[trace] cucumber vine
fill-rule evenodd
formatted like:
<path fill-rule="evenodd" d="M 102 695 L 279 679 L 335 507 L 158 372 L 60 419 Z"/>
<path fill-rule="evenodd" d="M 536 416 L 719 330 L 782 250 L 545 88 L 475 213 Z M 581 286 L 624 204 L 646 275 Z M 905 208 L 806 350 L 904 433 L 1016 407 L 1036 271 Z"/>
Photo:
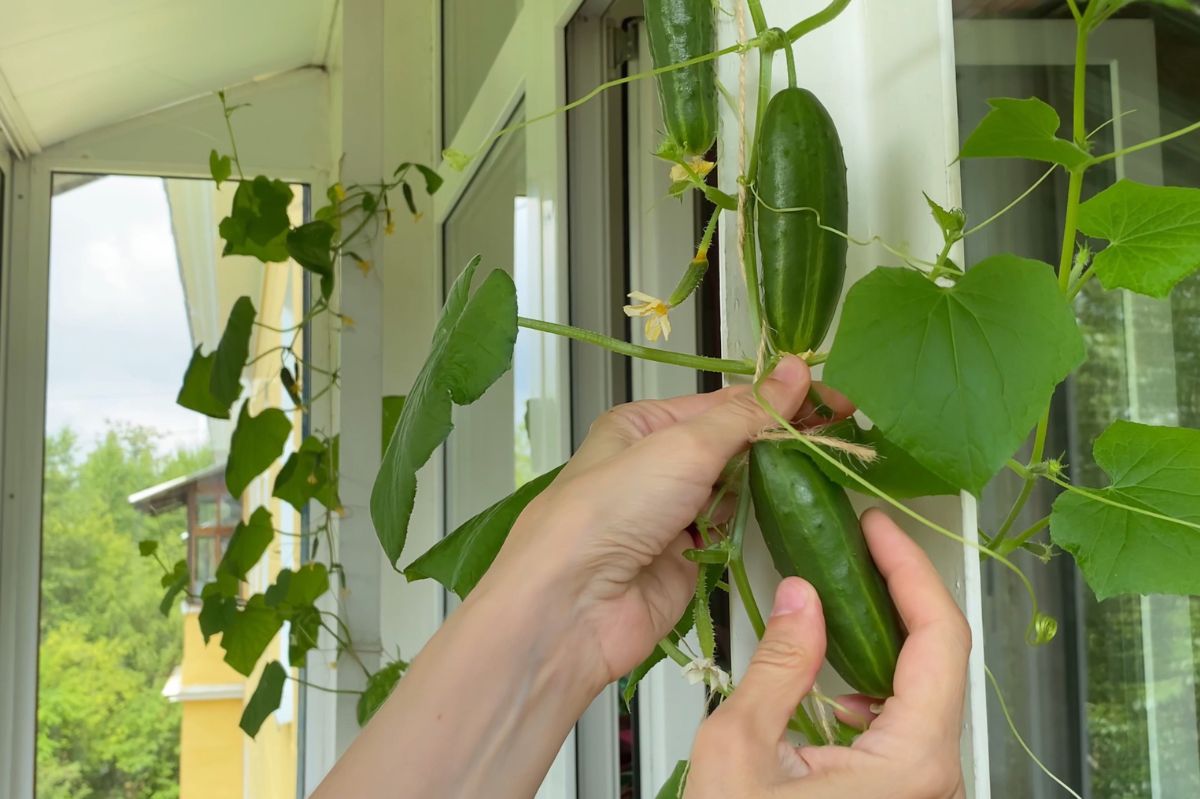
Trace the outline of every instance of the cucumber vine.
<path fill-rule="evenodd" d="M 819 207 L 772 207 L 760 197 L 761 143 L 775 60 L 782 50 L 791 92 L 804 84 L 792 49 L 843 13 L 851 0 L 837 0 L 787 30 L 770 26 L 759 0 L 738 1 L 734 9 L 739 41 L 718 50 L 710 40 L 695 54 L 598 86 L 571 103 L 495 132 L 472 154 L 445 150 L 444 165 L 461 171 L 501 137 L 587 103 L 608 89 L 645 78 L 684 77 L 728 55 L 741 58 L 738 93 L 716 86 L 736 110 L 738 151 L 736 199 L 707 184 L 709 163 L 670 136 L 658 153 L 671 167 L 670 196 L 699 191 L 718 207 L 667 301 L 646 296 L 625 310 L 669 333 L 668 311 L 689 300 L 708 266 L 707 252 L 721 215 L 735 213 L 738 259 L 758 348 L 752 357 L 715 358 L 666 352 L 574 327 L 517 316 L 515 285 L 497 269 L 472 293 L 477 257 L 451 288 L 429 360 L 398 413 L 371 500 L 372 518 L 389 563 L 412 579 L 433 578 L 462 596 L 474 587 L 520 512 L 557 473 L 539 477 L 462 526 L 400 570 L 420 468 L 449 434 L 449 406 L 473 402 L 510 368 L 518 327 L 557 335 L 648 361 L 754 379 L 756 396 L 790 446 L 800 445 L 831 480 L 876 498 L 925 527 L 998 562 L 1018 578 L 1031 599 L 1026 639 L 1035 646 L 1053 639 L 1057 622 L 1040 611 L 1031 580 L 1008 556 L 1022 547 L 1044 558 L 1060 548 L 1072 555 L 1098 598 L 1124 593 L 1200 594 L 1200 432 L 1117 421 L 1096 442 L 1096 459 L 1113 480 L 1106 488 L 1074 485 L 1062 464 L 1046 458 L 1051 396 L 1085 358 L 1072 301 L 1094 278 L 1105 288 L 1165 297 L 1200 265 L 1200 189 L 1144 186 L 1125 180 L 1084 201 L 1084 176 L 1094 167 L 1200 130 L 1200 122 L 1114 152 L 1096 154 L 1084 115 L 1090 35 L 1131 0 L 1066 0 L 1077 30 L 1070 138 L 1060 138 L 1058 112 L 1040 99 L 995 98 L 990 112 L 963 143 L 960 158 L 1016 158 L 1047 163 L 1047 170 L 1031 186 L 990 217 L 970 227 L 964 213 L 925 198 L 944 245 L 927 261 L 873 236 L 861 238 L 826 224 Z M 759 218 L 763 214 L 813 216 L 816 229 L 860 246 L 880 244 L 903 268 L 879 267 L 849 289 L 830 351 L 798 353 L 875 422 L 869 431 L 852 422 L 807 436 L 760 398 L 756 388 L 782 356 L 765 310 Z M 337 262 L 372 267 L 350 249 L 356 239 L 393 226 L 389 195 L 397 190 L 416 214 L 409 177 L 419 172 L 430 195 L 442 184 L 437 172 L 420 164 L 401 164 L 391 178 L 370 186 L 334 186 L 312 222 L 293 228 L 285 216 L 290 187 L 262 176 L 244 177 L 230 123 L 231 155 L 211 154 L 212 176 L 219 184 L 237 170 L 239 184 L 232 214 L 220 224 L 227 252 L 252 255 L 267 263 L 292 258 L 321 281 L 321 296 L 295 331 L 332 312 Z M 703 545 L 686 554 L 700 565 L 695 597 L 673 632 L 627 681 L 626 698 L 653 664 L 670 657 L 721 697 L 736 689 L 712 664 L 715 640 L 707 605 L 712 590 L 737 591 L 754 631 L 761 636 L 764 624 L 742 561 L 750 509 L 747 457 L 729 464 L 717 496 L 738 494 L 733 520 L 714 526 L 710 509 L 696 521 Z M 1063 237 L 1056 265 L 1000 254 L 965 270 L 950 258 L 957 246 L 1017 207 L 1061 167 L 1068 175 Z M 242 599 L 236 575 L 223 574 L 200 598 L 215 630 L 229 638 L 242 614 L 265 613 L 307 629 L 324 628 L 345 652 L 354 652 L 343 625 L 328 627 L 313 603 L 329 586 L 296 593 L 279 582 L 264 594 Z M 1022 487 L 1000 526 L 972 541 L 936 523 L 902 501 L 910 497 L 964 491 L 976 494 L 1006 467 L 1022 479 Z M 209 356 L 197 351 L 185 377 L 180 403 L 225 419 L 235 399 L 213 397 L 208 385 L 240 375 L 246 359 L 221 360 L 222 351 L 238 352 L 251 328 L 232 317 L 221 346 Z M 337 506 L 337 437 L 318 436 L 287 461 L 316 480 L 296 497 L 297 509 L 315 501 L 326 507 L 325 534 Z M 817 692 L 795 711 L 792 727 L 813 743 L 847 743 Z M 279 348 L 282 381 L 297 407 L 312 405 L 296 390 L 302 371 L 322 374 L 297 354 L 293 342 Z M 1018 532 L 1015 527 L 1040 479 L 1062 489 L 1051 513 Z M 404 670 L 399 659 L 372 676 L 365 694 L 376 708 Z M 754 123 L 746 124 L 746 70 L 752 52 L 759 58 Z M 186 589 L 186 568 L 163 568 L 171 597 Z M 889 454 L 871 463 L 845 459 L 846 449 Z M 327 564 L 306 564 L 330 573 L 338 571 L 330 536 Z M 904 482 L 887 469 L 887 457 L 907 464 Z M 1033 430 L 1029 462 L 1012 460 Z M 693 654 L 684 638 L 694 628 L 700 649 Z M 305 646 L 294 644 L 292 665 L 301 664 Z M 712 13 L 711 2 L 692 3 L 697 14 Z M 322 391 L 335 390 L 338 372 L 332 370 Z M 273 635 L 273 630 L 250 659 L 251 668 Z M 677 788 L 686 775 L 685 764 L 673 776 Z M 1130 536 L 1134 524 L 1151 534 Z M 227 122 L 235 110 L 222 100 Z M 744 31 L 747 11 L 754 35 Z M 1179 0 L 1145 0 L 1175 6 Z M 1049 543 L 1036 540 L 1048 528 Z"/>

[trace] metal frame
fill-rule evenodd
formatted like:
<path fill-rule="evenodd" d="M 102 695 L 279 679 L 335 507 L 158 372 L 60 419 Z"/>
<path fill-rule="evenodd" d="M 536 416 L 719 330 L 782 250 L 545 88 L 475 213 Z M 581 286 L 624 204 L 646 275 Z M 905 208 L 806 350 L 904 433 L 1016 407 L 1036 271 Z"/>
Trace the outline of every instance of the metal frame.
<path fill-rule="evenodd" d="M 11 240 L 2 296 L 3 424 L 0 526 L 0 793 L 15 799 L 32 799 L 34 779 L 44 422 L 51 181 L 55 172 L 72 172 L 208 178 L 207 154 L 214 144 L 225 142 L 224 121 L 213 98 L 204 98 L 74 138 L 12 165 L 11 229 L 22 233 Z M 232 102 L 253 101 L 256 113 L 239 118 L 239 143 L 249 169 L 308 184 L 322 193 L 328 181 L 327 159 L 328 143 L 327 78 L 320 70 L 302 70 L 230 91 Z M 293 119 L 319 120 L 297 128 Z"/>

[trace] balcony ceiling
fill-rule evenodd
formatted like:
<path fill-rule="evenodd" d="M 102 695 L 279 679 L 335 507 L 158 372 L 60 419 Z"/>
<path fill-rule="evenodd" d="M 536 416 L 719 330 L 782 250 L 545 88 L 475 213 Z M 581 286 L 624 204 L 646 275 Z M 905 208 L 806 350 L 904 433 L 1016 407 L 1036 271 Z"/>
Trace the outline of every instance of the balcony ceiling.
<path fill-rule="evenodd" d="M 33 153 L 64 139 L 229 86 L 304 66 L 325 64 L 337 0 L 49 0 L 21 0 L 0 3 L 0 131 L 19 155 Z"/>

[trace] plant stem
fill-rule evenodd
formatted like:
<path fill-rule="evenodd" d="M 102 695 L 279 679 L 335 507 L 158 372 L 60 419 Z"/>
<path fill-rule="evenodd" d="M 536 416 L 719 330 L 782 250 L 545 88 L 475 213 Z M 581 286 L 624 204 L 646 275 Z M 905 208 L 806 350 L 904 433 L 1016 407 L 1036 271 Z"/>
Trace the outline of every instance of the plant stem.
<path fill-rule="evenodd" d="M 836 19 L 849 4 L 851 0 L 833 0 L 825 9 L 803 20 L 787 30 L 787 37 L 790 42 L 795 42 L 802 37 Z"/>
<path fill-rule="evenodd" d="M 766 32 L 768 27 L 766 19 L 760 0 L 747 0 L 747 4 L 756 33 L 759 36 Z"/>
<path fill-rule="evenodd" d="M 733 523 L 729 569 L 748 618 L 757 638 L 761 639 L 765 630 L 764 620 L 753 593 L 744 564 L 743 555 L 744 533 L 748 521 L 751 499 L 747 472 L 742 479 L 741 491 L 738 500 L 738 504 Z"/>
<path fill-rule="evenodd" d="M 1046 180 L 1050 177 L 1057 168 L 1057 165 L 1052 165 L 1041 177 L 1013 201 L 983 222 L 965 231 L 962 235 L 965 238 L 974 234 L 985 228 L 1006 214 L 1027 198 L 1031 194 Z"/>
<path fill-rule="evenodd" d="M 1068 188 L 1066 216 L 1064 227 L 1064 234 L 1058 275 L 1060 288 L 1065 295 L 1069 293 L 1071 270 L 1073 266 L 1079 209 L 1082 190 L 1084 168 L 1071 170 Z"/>
<path fill-rule="evenodd" d="M 754 375 L 756 366 L 752 361 L 722 359 L 670 352 L 637 345 L 609 337 L 589 330 L 518 316 L 518 325 L 524 328 L 552 334 L 599 346 L 622 355 L 709 372 L 728 374 Z"/>
<path fill-rule="evenodd" d="M 319 685 L 309 682 L 301 678 L 288 674 L 288 678 L 302 686 L 328 693 L 361 696 L 363 692 L 354 690 L 344 689 L 337 689 Z"/>
<path fill-rule="evenodd" d="M 1036 479 L 1034 475 L 1030 474 L 1025 477 L 1020 493 L 995 536 L 989 542 L 988 547 L 995 548 L 1003 542 L 1031 496 Z M 1039 421 L 1035 434 L 1031 454 L 1030 463 L 1038 463 L 1043 459 L 1048 428 L 1050 410 L 1048 405 Z"/>
<path fill-rule="evenodd" d="M 1077 0 L 1067 0 L 1068 5 L 1074 18 L 1078 22 L 1082 20 L 1082 15 L 1077 4 Z"/>
<path fill-rule="evenodd" d="M 1024 531 L 1017 536 L 1010 542 L 1013 550 L 1021 547 L 1040 531 L 1048 526 L 1050 522 L 1050 517 L 1046 516 L 1031 525 Z"/>
<path fill-rule="evenodd" d="M 762 336 L 764 331 L 764 315 L 759 281 L 756 231 L 756 205 L 747 199 L 748 190 L 753 190 L 757 175 L 759 150 L 758 145 L 762 123 L 770 97 L 773 54 L 763 51 L 760 55 L 758 90 L 755 127 L 750 139 L 750 156 L 739 210 L 742 220 L 742 264 L 752 324 L 757 335 Z"/>
<path fill-rule="evenodd" d="M 797 71 L 793 49 L 790 44 L 784 48 L 788 78 L 790 88 L 797 88 Z"/>
<path fill-rule="evenodd" d="M 227 103 L 224 91 L 220 91 L 218 94 L 223 110 L 224 117 L 231 148 L 232 159 L 238 171 L 239 179 L 244 181 L 245 179 L 237 147 L 236 138 L 232 126 L 231 119 L 232 111 Z"/>
<path fill-rule="evenodd" d="M 658 644 L 658 648 L 668 656 L 672 660 L 679 665 L 685 667 L 691 664 L 692 659 L 679 649 L 676 644 L 667 639 L 663 639 Z"/>
<path fill-rule="evenodd" d="M 1135 153 L 1145 149 L 1155 147 L 1169 141 L 1200 130 L 1200 121 L 1167 134 L 1104 155 L 1098 156 L 1089 161 L 1087 165 L 1092 166 Z"/>

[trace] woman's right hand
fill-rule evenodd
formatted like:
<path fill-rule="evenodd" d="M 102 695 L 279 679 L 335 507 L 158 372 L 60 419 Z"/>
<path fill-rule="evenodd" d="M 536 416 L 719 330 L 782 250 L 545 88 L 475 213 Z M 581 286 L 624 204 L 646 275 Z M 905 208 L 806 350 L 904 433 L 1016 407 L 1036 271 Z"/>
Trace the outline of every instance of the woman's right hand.
<path fill-rule="evenodd" d="M 733 695 L 704 722 L 696 738 L 685 793 L 687 799 L 779 797 L 783 799 L 954 799 L 965 795 L 958 752 L 970 645 L 970 628 L 923 551 L 881 511 L 868 511 L 861 520 L 868 544 L 908 631 L 894 678 L 895 695 L 885 701 L 879 714 L 872 711 L 874 700 L 859 696 L 838 698 L 847 712 L 837 714 L 845 722 L 869 728 L 849 747 L 824 746 L 795 748 L 786 739 L 787 724 L 798 704 L 812 688 L 826 649 L 825 624 L 816 590 L 800 578 L 787 578 L 778 587 L 773 612 L 757 651 Z"/>

